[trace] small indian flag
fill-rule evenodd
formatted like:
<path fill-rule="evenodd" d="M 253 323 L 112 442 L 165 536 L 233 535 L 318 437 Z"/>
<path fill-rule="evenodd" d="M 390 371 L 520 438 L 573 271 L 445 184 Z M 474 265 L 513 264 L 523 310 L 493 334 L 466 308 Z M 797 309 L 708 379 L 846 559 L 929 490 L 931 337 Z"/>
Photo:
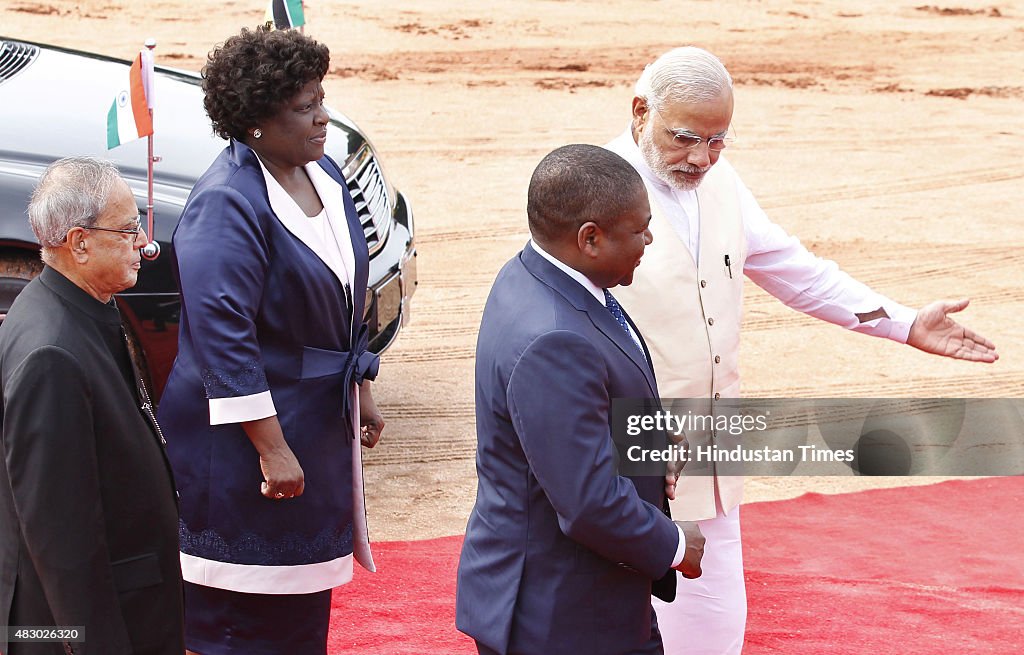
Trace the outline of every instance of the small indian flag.
<path fill-rule="evenodd" d="M 118 92 L 108 112 L 107 121 L 107 148 L 111 149 L 128 142 L 154 133 L 150 111 L 153 107 L 152 83 L 154 66 L 152 52 L 148 49 L 140 52 L 130 67 L 128 83 L 128 87 Z"/>
<path fill-rule="evenodd" d="M 269 4 L 264 18 L 265 22 L 271 24 L 277 29 L 285 29 L 301 27 L 305 23 L 303 5 L 303 0 L 272 0 Z"/>

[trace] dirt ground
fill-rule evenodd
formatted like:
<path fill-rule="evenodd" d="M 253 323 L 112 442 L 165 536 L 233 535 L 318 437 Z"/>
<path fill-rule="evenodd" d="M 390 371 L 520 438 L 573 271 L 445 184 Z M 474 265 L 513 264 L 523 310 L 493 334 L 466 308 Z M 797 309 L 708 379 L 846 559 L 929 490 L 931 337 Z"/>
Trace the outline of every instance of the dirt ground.
<path fill-rule="evenodd" d="M 532 168 L 551 149 L 570 142 L 604 144 L 626 127 L 633 83 L 645 64 L 670 47 L 694 43 L 717 53 L 735 77 L 737 141 L 727 154 L 770 216 L 821 256 L 832 258 L 857 278 L 907 305 L 920 306 L 937 298 L 972 297 L 961 320 L 997 343 L 1002 360 L 989 366 L 943 360 L 888 341 L 856 335 L 793 312 L 747 283 L 741 358 L 744 395 L 769 397 L 1024 397 L 1024 289 L 1024 225 L 1021 221 L 1024 129 L 1024 3 L 951 0 L 949 5 L 923 5 L 924 0 L 690 0 L 533 0 L 517 2 L 460 2 L 445 0 L 351 2 L 315 0 L 307 5 L 308 33 L 331 46 L 333 67 L 325 83 L 329 104 L 348 113 L 372 138 L 393 181 L 411 200 L 416 218 L 420 282 L 409 327 L 385 357 L 375 393 L 387 421 L 383 442 L 366 457 L 372 534 L 377 540 L 422 538 L 461 533 L 475 496 L 473 362 L 476 331 L 486 294 L 497 269 L 526 242 L 525 191 Z M 263 17 L 264 1 L 100 0 L 5 0 L 0 9 L 0 34 L 131 58 L 146 36 L 157 38 L 156 63 L 197 70 L 211 46 Z M 748 479 L 747 501 L 932 481 L 928 479 L 850 478 Z"/>

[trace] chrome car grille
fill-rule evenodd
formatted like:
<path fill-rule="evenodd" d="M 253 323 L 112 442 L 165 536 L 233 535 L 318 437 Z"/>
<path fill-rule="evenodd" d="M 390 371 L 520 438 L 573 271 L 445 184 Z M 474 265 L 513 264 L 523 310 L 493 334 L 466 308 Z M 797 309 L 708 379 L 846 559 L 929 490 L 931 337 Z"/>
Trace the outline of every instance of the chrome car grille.
<path fill-rule="evenodd" d="M 12 77 L 28 65 L 37 56 L 39 49 L 35 46 L 21 43 L 1 41 L 0 44 L 0 83 Z"/>
<path fill-rule="evenodd" d="M 365 143 L 348 162 L 344 169 L 344 174 L 358 213 L 371 256 L 384 245 L 391 225 L 391 205 L 388 195 L 388 190 L 380 169 L 369 146 Z"/>

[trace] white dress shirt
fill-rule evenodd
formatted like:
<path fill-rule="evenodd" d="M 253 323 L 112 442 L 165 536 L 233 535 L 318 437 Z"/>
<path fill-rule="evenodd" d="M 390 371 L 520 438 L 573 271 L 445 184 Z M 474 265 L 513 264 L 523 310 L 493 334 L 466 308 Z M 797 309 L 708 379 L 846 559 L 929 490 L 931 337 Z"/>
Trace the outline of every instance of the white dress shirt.
<path fill-rule="evenodd" d="M 582 286 L 596 298 L 603 306 L 607 307 L 606 300 L 604 294 L 605 290 L 596 286 L 582 273 L 570 267 L 543 250 L 535 241 L 531 240 L 531 246 L 545 259 L 565 273 Z M 627 321 L 627 325 L 631 337 L 642 353 L 644 349 L 638 336 L 632 326 Z"/>
<path fill-rule="evenodd" d="M 737 175 L 735 181 L 746 239 L 748 252 L 743 271 L 752 281 L 791 308 L 845 328 L 905 343 L 917 312 L 874 291 L 842 271 L 835 262 L 817 257 L 806 249 L 800 241 L 772 222 Z M 700 220 L 696 191 L 680 191 L 661 181 L 646 163 L 629 127 L 606 147 L 628 161 L 641 175 L 666 218 L 698 264 Z M 882 307 L 889 317 L 876 319 L 862 323 L 855 313 L 866 313 Z"/>

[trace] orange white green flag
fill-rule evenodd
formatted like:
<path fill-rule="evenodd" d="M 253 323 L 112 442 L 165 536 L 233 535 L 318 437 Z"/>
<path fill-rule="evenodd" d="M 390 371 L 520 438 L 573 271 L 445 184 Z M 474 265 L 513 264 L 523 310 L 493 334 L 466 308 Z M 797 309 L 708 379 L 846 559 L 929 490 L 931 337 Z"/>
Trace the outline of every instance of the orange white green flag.
<path fill-rule="evenodd" d="M 126 87 L 119 91 L 109 109 L 107 119 L 107 148 L 111 149 L 130 141 L 154 134 L 151 111 L 153 107 L 153 86 L 154 64 L 152 51 L 145 49 L 140 52 L 131 65 Z"/>

